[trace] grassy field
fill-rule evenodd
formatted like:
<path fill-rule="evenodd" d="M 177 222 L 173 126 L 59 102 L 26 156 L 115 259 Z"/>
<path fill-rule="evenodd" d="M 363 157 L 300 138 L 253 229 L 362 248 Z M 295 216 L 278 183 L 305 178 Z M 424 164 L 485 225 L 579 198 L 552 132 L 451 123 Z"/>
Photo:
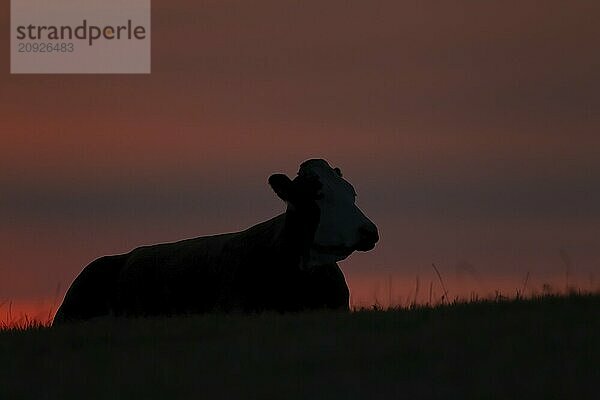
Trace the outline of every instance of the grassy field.
<path fill-rule="evenodd" d="M 211 315 L 189 318 L 125 320 L 103 320 L 52 329 L 5 330 L 0 332 L 0 399 L 400 399 L 438 398 L 443 399 L 600 399 L 600 295 L 576 295 L 567 297 L 548 297 L 526 300 L 476 302 L 410 310 L 364 311 L 345 314 L 328 313 L 240 316 Z"/>

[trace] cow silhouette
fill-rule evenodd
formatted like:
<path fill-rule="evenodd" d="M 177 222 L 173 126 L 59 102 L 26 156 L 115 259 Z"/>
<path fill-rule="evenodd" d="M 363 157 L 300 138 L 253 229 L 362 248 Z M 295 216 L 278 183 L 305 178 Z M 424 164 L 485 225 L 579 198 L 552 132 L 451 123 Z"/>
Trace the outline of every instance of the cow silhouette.
<path fill-rule="evenodd" d="M 275 193 L 287 203 L 286 212 L 241 232 L 201 237 L 170 243 L 139 247 L 126 254 L 101 257 L 88 265 L 73 282 L 54 318 L 54 325 L 71 321 L 80 321 L 103 316 L 145 316 L 191 314 L 214 312 L 243 312 L 247 313 L 267 311 L 288 312 L 319 309 L 349 310 L 349 291 L 343 274 L 337 263 L 356 251 L 372 250 L 379 238 L 377 228 L 355 204 L 356 194 L 352 185 L 343 178 L 339 168 L 333 168 L 323 159 L 311 159 L 301 164 L 298 174 L 293 180 L 283 174 L 271 174 L 268 181 Z"/>

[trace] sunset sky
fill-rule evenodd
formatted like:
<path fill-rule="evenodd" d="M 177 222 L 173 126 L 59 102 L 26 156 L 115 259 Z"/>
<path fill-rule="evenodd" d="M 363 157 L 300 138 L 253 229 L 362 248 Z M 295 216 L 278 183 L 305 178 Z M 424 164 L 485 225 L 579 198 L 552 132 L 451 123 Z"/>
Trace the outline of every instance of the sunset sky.
<path fill-rule="evenodd" d="M 393 303 L 412 298 L 418 276 L 423 300 L 432 281 L 437 294 L 442 293 L 430 264 L 436 263 L 452 295 L 520 289 L 529 272 L 528 289 L 540 290 L 545 282 L 564 290 L 568 264 L 571 284 L 585 289 L 600 288 L 600 3 L 594 1 L 301 1 L 154 0 L 152 6 L 152 73 L 148 75 L 9 75 L 9 1 L 0 8 L 0 182 L 0 299 L 43 308 L 63 294 L 84 265 L 101 255 L 125 252 L 139 245 L 243 229 L 285 210 L 266 182 L 273 172 L 295 174 L 301 161 L 318 156 L 339 167 L 358 192 L 358 205 L 379 226 L 381 241 L 373 252 L 355 254 L 341 264 L 349 282 L 354 304 L 387 303 L 391 276 Z M 0 308 L 0 320 L 5 317 L 6 305 Z"/>

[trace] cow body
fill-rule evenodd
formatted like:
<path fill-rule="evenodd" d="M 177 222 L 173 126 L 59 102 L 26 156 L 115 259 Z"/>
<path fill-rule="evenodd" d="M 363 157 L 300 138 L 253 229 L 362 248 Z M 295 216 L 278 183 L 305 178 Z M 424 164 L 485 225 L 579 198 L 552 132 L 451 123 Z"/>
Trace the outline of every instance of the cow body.
<path fill-rule="evenodd" d="M 288 182 L 280 175 L 273 175 L 269 181 L 277 193 L 289 204 L 285 213 L 240 232 L 209 236 L 137 248 L 126 254 L 102 257 L 88 265 L 74 281 L 56 315 L 54 323 L 83 320 L 106 315 L 133 316 L 192 314 L 211 312 L 225 312 L 298 311 L 324 308 L 342 310 L 348 310 L 349 292 L 343 273 L 335 261 L 344 258 L 357 248 L 346 245 L 334 246 L 329 243 L 317 246 L 314 242 L 319 230 L 323 207 L 317 201 L 323 185 L 314 175 Z M 376 240 L 372 236 L 365 249 L 371 248 Z"/>

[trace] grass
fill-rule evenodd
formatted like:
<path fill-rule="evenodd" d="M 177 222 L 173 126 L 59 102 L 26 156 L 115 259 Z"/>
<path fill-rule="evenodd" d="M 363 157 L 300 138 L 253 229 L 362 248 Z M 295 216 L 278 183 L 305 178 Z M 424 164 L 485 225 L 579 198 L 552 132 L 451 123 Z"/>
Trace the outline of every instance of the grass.
<path fill-rule="evenodd" d="M 418 399 L 441 398 L 514 399 L 518 398 L 569 399 L 597 398 L 600 385 L 600 296 L 587 294 L 567 296 L 546 296 L 530 299 L 492 300 L 393 310 L 366 310 L 344 314 L 326 312 L 282 315 L 213 315 L 166 319 L 102 320 L 51 329 L 41 326 L 0 330 L 0 399 L 275 399 Z"/>

